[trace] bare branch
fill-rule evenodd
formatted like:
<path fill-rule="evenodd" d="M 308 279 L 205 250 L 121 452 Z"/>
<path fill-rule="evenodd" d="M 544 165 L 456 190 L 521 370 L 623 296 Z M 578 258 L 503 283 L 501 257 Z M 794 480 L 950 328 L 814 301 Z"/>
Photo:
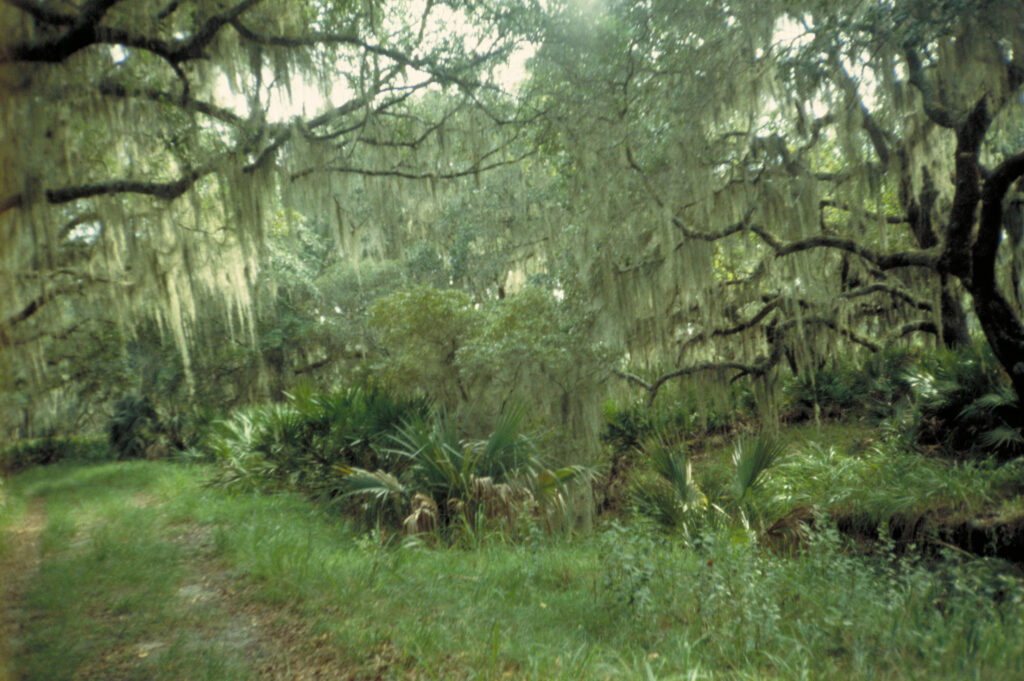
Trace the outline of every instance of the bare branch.
<path fill-rule="evenodd" d="M 466 90 L 474 90 L 482 85 L 479 81 L 467 79 L 455 70 L 441 67 L 432 60 L 424 58 L 413 58 L 401 51 L 364 41 L 356 33 L 324 33 L 316 32 L 301 36 L 274 36 L 259 34 L 246 26 L 240 21 L 235 20 L 230 23 L 244 39 L 257 44 L 278 47 L 308 47 L 320 45 L 346 45 L 358 48 L 368 53 L 386 57 L 398 64 L 430 74 L 438 82 L 444 84 L 455 84 Z M 504 49 L 476 55 L 458 70 L 462 71 L 470 70 L 504 53 Z"/>
<path fill-rule="evenodd" d="M 918 309 L 925 311 L 932 311 L 932 304 L 916 299 L 904 290 L 882 283 L 876 283 L 870 285 L 858 287 L 851 291 L 842 294 L 842 298 L 851 299 L 868 295 L 875 293 L 886 293 Z"/>
<path fill-rule="evenodd" d="M 648 383 L 642 379 L 628 372 L 614 371 L 615 375 L 642 386 L 648 393 L 647 403 L 649 408 L 653 404 L 661 387 L 669 380 L 704 372 L 715 371 L 721 372 L 728 371 L 734 371 L 738 372 L 732 380 L 745 375 L 760 375 L 766 372 L 769 367 L 759 364 L 749 365 L 733 362 L 710 362 L 671 371 L 661 376 L 652 383 Z"/>
<path fill-rule="evenodd" d="M 939 332 L 937 325 L 932 321 L 923 321 L 910 322 L 901 326 L 893 336 L 893 340 L 897 340 L 913 333 L 920 332 L 926 332 L 937 336 Z"/>
<path fill-rule="evenodd" d="M 702 342 L 711 338 L 722 337 L 741 333 L 754 327 L 767 317 L 773 311 L 778 308 L 779 303 L 779 299 L 776 297 L 769 301 L 755 314 L 749 319 L 739 323 L 734 326 L 725 328 L 715 329 L 708 334 L 703 332 L 685 340 L 680 344 L 685 348 L 693 344 Z"/>

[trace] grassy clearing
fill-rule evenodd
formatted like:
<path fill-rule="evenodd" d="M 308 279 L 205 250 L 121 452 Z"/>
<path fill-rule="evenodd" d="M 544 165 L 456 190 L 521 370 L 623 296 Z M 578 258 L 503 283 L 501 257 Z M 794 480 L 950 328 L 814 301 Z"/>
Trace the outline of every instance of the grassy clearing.
<path fill-rule="evenodd" d="M 209 634 L 220 626 L 216 610 L 192 607 L 181 597 L 180 588 L 196 578 L 186 563 L 185 550 L 167 539 L 168 521 L 151 501 L 164 481 L 156 467 L 137 463 L 103 465 L 85 468 L 61 467 L 34 470 L 18 478 L 11 490 L 21 498 L 38 497 L 45 499 L 47 522 L 38 539 L 42 562 L 28 589 L 23 607 L 29 618 L 15 667 L 19 678 L 55 681 L 82 678 L 136 679 L 194 679 L 225 680 L 248 678 L 240 652 L 208 645 Z"/>
<path fill-rule="evenodd" d="M 183 608 L 179 591 L 196 578 L 186 548 L 164 538 L 185 527 L 203 526 L 212 536 L 212 552 L 246 588 L 243 594 L 266 612 L 290 612 L 309 627 L 308 637 L 335 650 L 352 678 L 381 679 L 1015 679 L 1024 676 L 1019 644 L 1024 631 L 1024 589 L 994 561 L 951 559 L 938 568 L 895 559 L 884 550 L 869 558 L 849 553 L 835 533 L 823 533 L 797 558 L 780 558 L 757 550 L 748 534 L 734 529 L 713 532 L 691 549 L 640 526 L 611 524 L 587 537 L 558 540 L 540 532 L 513 546 L 497 535 L 467 533 L 459 545 L 448 549 L 360 534 L 295 495 L 232 495 L 200 485 L 210 472 L 202 468 L 138 462 L 85 468 L 56 468 L 28 472 L 10 484 L 16 498 L 46 495 L 51 522 L 43 537 L 44 562 L 31 594 L 33 636 L 19 664 L 29 678 L 83 678 L 84 671 L 110 664 L 121 672 L 104 678 L 247 678 L 245 648 L 226 644 L 224 610 Z"/>

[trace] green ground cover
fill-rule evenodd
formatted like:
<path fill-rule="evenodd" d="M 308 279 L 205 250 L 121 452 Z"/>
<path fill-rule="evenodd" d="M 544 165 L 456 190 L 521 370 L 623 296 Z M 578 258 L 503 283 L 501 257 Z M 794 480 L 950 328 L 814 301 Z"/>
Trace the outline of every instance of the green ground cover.
<path fill-rule="evenodd" d="M 627 520 L 603 523 L 594 533 L 576 537 L 549 536 L 539 529 L 514 544 L 497 532 L 468 530 L 448 545 L 364 533 L 295 494 L 234 494 L 204 485 L 212 472 L 204 467 L 151 461 L 34 469 L 9 480 L 4 526 L 14 528 L 42 498 L 47 520 L 39 539 L 41 563 L 27 590 L 23 615 L 29 632 L 15 664 L 26 679 L 121 678 L 275 678 L 260 665 L 260 649 L 274 645 L 251 621 L 286 618 L 309 644 L 281 651 L 298 669 L 324 647 L 349 678 L 498 679 L 1015 679 L 1024 676 L 1019 644 L 1024 630 L 1024 593 L 1019 576 L 999 561 L 952 555 L 937 563 L 896 555 L 884 540 L 870 555 L 854 552 L 834 530 L 820 530 L 796 556 L 779 556 L 758 547 L 751 534 L 733 526 L 710 530 L 693 543 Z M 184 598 L 213 578 L 231 598 Z"/>

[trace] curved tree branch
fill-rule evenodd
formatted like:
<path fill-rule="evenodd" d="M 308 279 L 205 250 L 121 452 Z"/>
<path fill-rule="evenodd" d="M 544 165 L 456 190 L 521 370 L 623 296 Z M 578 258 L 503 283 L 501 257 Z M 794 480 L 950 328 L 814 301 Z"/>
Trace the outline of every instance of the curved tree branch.
<path fill-rule="evenodd" d="M 868 295 L 875 293 L 886 293 L 906 303 L 911 306 L 924 311 L 930 311 L 933 309 L 931 304 L 924 301 L 918 300 L 905 291 L 896 287 L 883 283 L 876 283 L 860 287 L 842 294 L 842 298 L 851 299 Z"/>
<path fill-rule="evenodd" d="M 120 0 L 94 0 L 86 5 L 67 31 L 55 38 L 13 45 L 0 55 L 0 63 L 19 62 L 59 63 L 81 50 L 95 44 L 113 44 L 145 50 L 157 55 L 173 65 L 205 57 L 204 51 L 223 27 L 235 20 L 263 0 L 243 0 L 236 5 L 210 18 L 189 38 L 172 42 L 143 36 L 124 30 L 100 25 L 105 13 Z M 34 10 L 32 5 L 24 0 L 16 0 L 17 6 L 39 19 L 49 16 Z M 53 15 L 57 25 L 67 25 L 67 17 L 63 15 Z"/>

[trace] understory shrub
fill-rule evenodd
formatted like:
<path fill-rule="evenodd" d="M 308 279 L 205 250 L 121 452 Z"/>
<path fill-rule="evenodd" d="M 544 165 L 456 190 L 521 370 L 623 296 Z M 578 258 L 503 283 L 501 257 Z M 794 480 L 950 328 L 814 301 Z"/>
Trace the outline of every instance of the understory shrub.
<path fill-rule="evenodd" d="M 538 448 L 535 439 L 526 434 L 524 427 L 526 412 L 525 408 L 514 408 L 500 415 L 491 434 L 483 440 L 467 439 L 455 418 L 440 414 L 431 419 L 406 424 L 398 431 L 385 468 L 374 470 L 352 466 L 340 468 L 340 486 L 345 498 L 359 499 L 367 519 L 374 524 L 400 524 L 406 534 L 419 534 L 454 527 L 471 528 L 481 523 L 496 525 L 511 533 L 522 517 L 536 513 L 552 530 L 555 523 L 564 522 L 569 502 L 565 486 L 571 480 L 589 480 L 591 469 L 580 466 L 550 467 Z"/>
<path fill-rule="evenodd" d="M 334 497 L 339 494 L 340 469 L 354 466 L 375 470 L 383 465 L 388 446 L 403 424 L 416 422 L 426 417 L 430 406 L 426 399 L 398 397 L 376 384 L 323 393 L 303 387 L 287 395 L 287 402 L 235 410 L 231 417 L 216 424 L 201 446 L 216 460 L 220 469 L 217 481 L 224 486 L 252 488 L 289 488 L 320 496 Z"/>
<path fill-rule="evenodd" d="M 919 364 L 907 373 L 907 379 L 914 391 L 919 418 L 916 424 L 916 439 L 919 444 L 938 447 L 951 455 L 978 457 L 994 455 L 1003 460 L 1024 455 L 1024 413 L 1007 375 L 987 343 L 981 341 L 952 350 L 941 350 L 923 358 Z"/>
<path fill-rule="evenodd" d="M 636 513 L 653 521 L 665 529 L 679 532 L 688 539 L 694 539 L 708 526 L 731 524 L 746 530 L 762 530 L 774 519 L 780 508 L 772 495 L 765 492 L 766 481 L 786 453 L 781 442 L 769 434 L 764 433 L 757 438 L 738 441 L 735 445 L 730 475 L 726 485 L 710 478 L 701 482 L 696 480 L 683 443 L 672 443 L 660 437 L 649 438 L 641 448 L 648 468 L 635 477 L 631 489 L 631 496 Z"/>
<path fill-rule="evenodd" d="M 654 405 L 648 405 L 646 399 L 638 399 L 622 404 L 609 400 L 604 405 L 604 428 L 602 439 L 620 451 L 638 447 L 646 438 L 655 435 L 680 438 L 727 431 L 738 422 L 753 414 L 755 410 L 753 394 L 749 384 L 731 384 L 728 389 L 710 396 L 703 393 L 704 388 L 692 385 L 663 386 Z"/>
<path fill-rule="evenodd" d="M 130 459 L 156 456 L 158 447 L 161 454 L 166 453 L 166 448 L 161 442 L 161 424 L 155 408 L 148 396 L 126 395 L 116 403 L 114 413 L 107 426 L 108 440 L 118 459 Z"/>
<path fill-rule="evenodd" d="M 911 385 L 905 373 L 917 361 L 918 353 L 912 349 L 895 346 L 871 354 L 856 356 L 845 360 L 835 359 L 816 369 L 802 372 L 783 382 L 784 411 L 788 420 L 802 420 L 815 417 L 834 418 L 845 416 L 883 418 L 891 414 L 892 406 L 911 394 Z"/>
<path fill-rule="evenodd" d="M 19 441 L 0 449 L 0 474 L 13 474 L 35 466 L 52 464 L 60 462 L 91 462 L 109 460 L 116 457 L 107 442 L 102 438 L 76 437 L 53 437 L 49 438 L 28 439 Z"/>

